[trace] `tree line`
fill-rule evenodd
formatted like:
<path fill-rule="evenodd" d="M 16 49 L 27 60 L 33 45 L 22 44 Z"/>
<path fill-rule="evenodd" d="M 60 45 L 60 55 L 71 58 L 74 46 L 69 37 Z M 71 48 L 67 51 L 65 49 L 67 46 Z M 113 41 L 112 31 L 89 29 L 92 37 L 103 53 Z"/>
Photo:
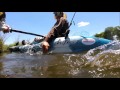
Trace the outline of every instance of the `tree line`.
<path fill-rule="evenodd" d="M 120 26 L 115 26 L 117 27 L 109 27 L 105 28 L 104 32 L 98 33 L 100 34 L 96 34 L 93 36 L 103 38 L 107 39 L 114 40 L 114 36 L 115 37 L 119 40 L 120 40 Z"/>

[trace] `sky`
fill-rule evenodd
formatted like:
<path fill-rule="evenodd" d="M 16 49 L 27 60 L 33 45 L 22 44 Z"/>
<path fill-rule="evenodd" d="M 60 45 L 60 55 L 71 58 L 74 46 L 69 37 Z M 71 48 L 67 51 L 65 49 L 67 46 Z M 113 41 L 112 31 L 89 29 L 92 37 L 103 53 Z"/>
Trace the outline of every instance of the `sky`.
<path fill-rule="evenodd" d="M 96 34 L 104 31 L 106 27 L 111 27 L 120 26 L 120 12 L 76 12 L 76 14 L 73 21 L 75 22 L 75 26 L 74 23 L 71 25 L 70 30 L 71 30 L 69 36 L 79 35 L 86 36 L 92 36 Z M 43 35 L 47 35 L 48 33 L 51 29 L 56 21 L 54 18 L 54 16 L 53 12 L 6 12 L 6 23 L 13 29 L 15 29 L 27 32 Z M 28 40 L 32 41 L 36 36 L 24 34 L 13 32 L 11 33 L 9 33 L 5 35 L 9 37 L 7 39 L 5 43 L 6 44 L 10 44 L 18 40 L 20 41 L 24 40 Z M 74 12 L 64 12 L 67 14 L 67 18 L 70 23 L 74 14 Z"/>

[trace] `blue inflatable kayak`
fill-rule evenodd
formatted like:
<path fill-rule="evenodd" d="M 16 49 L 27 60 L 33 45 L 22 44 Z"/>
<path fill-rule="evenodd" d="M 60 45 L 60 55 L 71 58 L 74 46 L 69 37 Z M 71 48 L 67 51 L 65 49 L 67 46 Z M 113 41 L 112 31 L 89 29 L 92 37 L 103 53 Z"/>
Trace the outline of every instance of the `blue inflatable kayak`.
<path fill-rule="evenodd" d="M 102 45 L 107 44 L 111 42 L 111 40 L 105 39 L 104 38 L 90 37 L 74 36 L 70 36 L 70 37 L 66 39 L 63 37 L 57 38 L 50 43 L 51 48 L 50 46 L 49 51 L 49 52 L 54 53 L 78 53 L 92 49 Z M 28 52 L 26 51 L 31 50 L 35 52 L 42 51 L 41 43 L 34 44 L 32 45 L 16 46 L 10 48 L 11 51 L 14 52 Z"/>

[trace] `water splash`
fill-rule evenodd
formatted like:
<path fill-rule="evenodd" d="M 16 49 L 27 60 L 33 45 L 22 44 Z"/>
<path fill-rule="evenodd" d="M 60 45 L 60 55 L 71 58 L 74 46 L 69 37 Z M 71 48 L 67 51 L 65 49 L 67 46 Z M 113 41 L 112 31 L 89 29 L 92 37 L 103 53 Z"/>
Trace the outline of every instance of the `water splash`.
<path fill-rule="evenodd" d="M 113 41 L 109 43 L 95 48 L 88 51 L 83 57 L 85 57 L 88 61 L 92 61 L 95 60 L 96 57 L 99 57 L 99 55 L 111 52 L 114 53 L 115 53 L 115 49 L 117 54 L 117 52 L 118 52 L 120 48 L 120 44 L 119 40 L 114 40 L 116 41 Z"/>
<path fill-rule="evenodd" d="M 81 77 L 82 75 L 86 75 L 86 77 L 100 78 L 105 77 L 119 77 L 120 73 L 119 71 L 120 65 L 120 44 L 119 40 L 114 40 L 114 41 L 108 44 L 100 46 L 90 50 L 87 52 L 86 52 L 79 54 L 67 54 L 63 56 L 64 58 L 64 59 L 68 65 L 71 69 L 69 70 L 69 74 L 75 77 Z"/>
<path fill-rule="evenodd" d="M 26 53 L 31 55 L 22 54 L 24 55 L 17 55 L 6 57 L 7 58 L 9 62 L 4 62 L 4 67 L 2 68 L 6 68 L 3 74 L 11 75 L 11 74 L 24 75 L 20 77 L 70 77 L 74 78 L 78 77 L 97 78 L 112 77 L 116 77 L 120 78 L 120 44 L 119 40 L 114 40 L 114 41 L 108 44 L 97 47 L 86 52 L 83 52 L 79 54 L 69 54 L 53 55 L 40 55 L 41 52 L 39 52 L 35 49 L 32 48 L 34 48 L 33 46 L 29 46 L 28 52 Z M 12 57 L 11 59 L 10 61 L 10 57 Z M 38 45 L 39 47 L 41 46 L 39 45 Z M 4 59 L 3 61 L 5 61 Z M 1 60 L 2 62 L 2 59 Z"/>
<path fill-rule="evenodd" d="M 116 35 L 114 35 L 113 38 L 113 40 L 116 40 L 114 41 L 118 40 L 118 36 Z"/>
<path fill-rule="evenodd" d="M 41 48 L 42 50 L 42 48 L 40 44 L 36 44 L 34 45 L 27 45 L 27 47 L 25 46 L 20 47 L 20 49 L 22 53 L 26 53 L 30 55 L 39 55 L 37 54 L 42 55 L 43 54 Z"/>

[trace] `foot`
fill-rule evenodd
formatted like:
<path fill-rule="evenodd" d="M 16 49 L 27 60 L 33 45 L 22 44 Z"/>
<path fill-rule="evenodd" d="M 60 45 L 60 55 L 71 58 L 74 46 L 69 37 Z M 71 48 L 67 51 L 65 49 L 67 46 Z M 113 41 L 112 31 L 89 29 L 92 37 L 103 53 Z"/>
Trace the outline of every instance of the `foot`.
<path fill-rule="evenodd" d="M 44 52 L 44 54 L 48 52 L 49 47 L 49 43 L 45 41 L 42 43 L 43 54 Z"/>

